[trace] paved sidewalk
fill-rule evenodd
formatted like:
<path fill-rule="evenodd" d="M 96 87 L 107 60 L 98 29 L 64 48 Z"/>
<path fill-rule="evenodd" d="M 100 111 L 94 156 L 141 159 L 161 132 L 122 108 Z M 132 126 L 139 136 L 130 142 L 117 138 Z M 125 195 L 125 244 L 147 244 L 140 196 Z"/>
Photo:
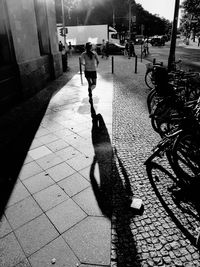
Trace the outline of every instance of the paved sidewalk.
<path fill-rule="evenodd" d="M 96 114 L 100 114 L 111 139 L 112 136 L 112 111 L 113 89 L 113 78 L 107 62 L 102 62 L 101 70 L 99 74 L 97 87 L 93 91 L 93 106 L 89 103 L 87 83 L 83 75 L 81 84 L 81 75 L 78 73 L 54 95 L 48 105 L 46 111 L 32 142 L 4 213 L 0 226 L 0 267 L 19 266 L 30 266 L 41 267 L 50 266 L 55 262 L 55 266 L 64 266 L 68 267 L 77 266 L 110 266 L 111 221 L 102 214 L 92 188 L 90 178 L 90 167 L 93 163 L 95 173 L 91 174 L 98 187 L 99 179 L 98 165 L 93 162 L 95 137 L 91 133 L 97 126 L 92 123 L 91 112 L 91 107 L 96 110 Z M 105 144 L 100 145 L 100 149 L 104 154 Z M 107 168 L 112 167 L 108 161 Z"/>
<path fill-rule="evenodd" d="M 179 42 L 179 46 L 182 46 L 186 48 L 195 49 L 200 49 L 200 47 L 198 46 L 198 42 L 196 37 L 195 43 L 192 39 L 189 40 L 189 44 L 187 45 L 183 38 L 181 38 L 181 42 Z"/>

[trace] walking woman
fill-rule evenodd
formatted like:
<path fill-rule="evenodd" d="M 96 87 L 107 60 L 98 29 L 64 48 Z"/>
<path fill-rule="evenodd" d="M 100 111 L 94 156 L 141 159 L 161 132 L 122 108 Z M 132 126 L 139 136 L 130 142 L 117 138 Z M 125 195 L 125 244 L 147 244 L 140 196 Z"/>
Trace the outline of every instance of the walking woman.
<path fill-rule="evenodd" d="M 96 87 L 97 73 L 96 69 L 99 63 L 99 60 L 96 52 L 94 51 L 92 51 L 92 44 L 89 42 L 87 42 L 85 48 L 85 53 L 84 51 L 81 55 L 81 64 L 85 66 L 85 76 L 88 82 L 88 89 L 89 95 L 91 98 L 92 94 L 92 90 Z"/>

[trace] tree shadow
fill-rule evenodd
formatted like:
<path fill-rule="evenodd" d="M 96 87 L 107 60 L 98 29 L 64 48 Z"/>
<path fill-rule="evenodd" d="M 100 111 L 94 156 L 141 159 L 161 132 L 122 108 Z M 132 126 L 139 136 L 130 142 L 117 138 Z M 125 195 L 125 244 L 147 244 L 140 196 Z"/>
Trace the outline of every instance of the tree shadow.
<path fill-rule="evenodd" d="M 140 266 L 137 250 L 135 243 L 134 237 L 131 230 L 131 224 L 138 211 L 130 207 L 133 198 L 133 194 L 127 172 L 126 171 L 121 160 L 118 155 L 117 150 L 112 148 L 111 140 L 104 120 L 101 114 L 96 114 L 93 104 L 92 96 L 89 100 L 91 106 L 92 128 L 91 136 L 95 154 L 90 170 L 90 178 L 92 187 L 99 206 L 103 214 L 111 220 L 112 224 L 112 237 L 113 242 L 112 247 L 112 257 L 119 267 Z M 99 168 L 99 182 L 95 175 L 95 168 Z"/>

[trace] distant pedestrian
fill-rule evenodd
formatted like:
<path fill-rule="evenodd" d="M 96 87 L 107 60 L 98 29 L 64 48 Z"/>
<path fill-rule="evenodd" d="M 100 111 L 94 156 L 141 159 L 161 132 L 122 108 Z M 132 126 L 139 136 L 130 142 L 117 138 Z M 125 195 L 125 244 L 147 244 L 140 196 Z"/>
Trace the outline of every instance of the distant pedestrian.
<path fill-rule="evenodd" d="M 72 46 L 70 41 L 68 45 L 69 54 L 71 57 L 72 53 Z"/>
<path fill-rule="evenodd" d="M 105 48 L 105 54 L 107 60 L 109 56 L 109 43 L 110 42 L 106 41 Z"/>
<path fill-rule="evenodd" d="M 129 45 L 126 39 L 125 44 L 124 55 L 127 56 L 129 55 Z"/>
<path fill-rule="evenodd" d="M 143 48 L 142 53 L 144 56 L 148 56 L 146 55 L 149 54 L 148 47 L 148 42 L 146 38 L 143 44 Z"/>
<path fill-rule="evenodd" d="M 101 55 L 103 59 L 105 55 L 105 41 L 103 38 L 102 42 L 100 50 L 101 48 Z"/>
<path fill-rule="evenodd" d="M 87 42 L 85 46 L 85 53 L 84 51 L 81 55 L 81 64 L 84 65 L 85 69 L 85 76 L 88 82 L 88 87 L 89 97 L 92 97 L 92 91 L 96 86 L 97 77 L 97 73 L 96 69 L 99 63 L 99 60 L 96 52 L 94 51 L 92 51 L 92 46 L 91 42 Z"/>
<path fill-rule="evenodd" d="M 149 39 L 147 38 L 145 42 L 146 42 L 146 51 L 148 55 L 149 53 Z"/>
<path fill-rule="evenodd" d="M 63 49 L 63 45 L 61 41 L 59 41 L 59 50 L 61 53 Z"/>
<path fill-rule="evenodd" d="M 63 46 L 62 49 L 61 53 L 62 55 L 62 62 L 63 72 L 66 72 L 67 70 L 67 52 L 65 46 Z"/>
<path fill-rule="evenodd" d="M 200 45 L 200 34 L 198 37 L 198 48 Z"/>
<path fill-rule="evenodd" d="M 129 58 L 133 56 L 134 58 L 135 56 L 135 50 L 134 45 L 132 41 L 130 41 L 129 44 Z"/>

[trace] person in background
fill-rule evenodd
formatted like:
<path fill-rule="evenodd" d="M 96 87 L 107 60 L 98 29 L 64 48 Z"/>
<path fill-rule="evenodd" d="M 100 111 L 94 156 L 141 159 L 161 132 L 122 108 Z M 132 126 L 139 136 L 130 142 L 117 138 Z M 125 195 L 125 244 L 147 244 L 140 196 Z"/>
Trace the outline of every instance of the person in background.
<path fill-rule="evenodd" d="M 100 50 L 101 48 L 101 53 L 103 59 L 105 55 L 105 41 L 103 38 L 102 42 Z"/>
<path fill-rule="evenodd" d="M 143 48 L 144 56 L 148 56 L 146 55 L 149 54 L 148 45 L 148 41 L 146 38 L 143 45 Z"/>
<path fill-rule="evenodd" d="M 124 43 L 124 45 L 125 49 L 124 47 L 124 56 L 128 56 L 128 51 L 129 51 L 128 47 L 128 43 L 126 39 Z"/>
<path fill-rule="evenodd" d="M 198 46 L 200 46 L 200 34 L 198 37 Z"/>
<path fill-rule="evenodd" d="M 134 58 L 135 56 L 135 52 L 134 45 L 132 41 L 130 41 L 129 46 L 129 58 L 133 56 Z"/>
<path fill-rule="evenodd" d="M 69 42 L 68 46 L 69 52 L 70 57 L 72 54 L 72 47 L 71 42 Z"/>
<path fill-rule="evenodd" d="M 96 69 L 99 63 L 99 60 L 96 52 L 92 50 L 92 46 L 91 42 L 87 42 L 85 46 L 85 50 L 81 55 L 81 64 L 84 65 L 85 69 L 85 76 L 88 82 L 88 87 L 89 97 L 92 97 L 92 90 L 96 87 L 97 77 L 97 73 Z"/>
<path fill-rule="evenodd" d="M 125 44 L 124 55 L 127 56 L 129 55 L 129 45 L 127 41 L 128 40 L 125 40 Z"/>
<path fill-rule="evenodd" d="M 59 50 L 61 53 L 63 49 L 63 45 L 61 41 L 59 41 Z"/>
<path fill-rule="evenodd" d="M 110 42 L 106 41 L 105 48 L 105 54 L 107 60 L 109 56 L 109 43 Z"/>
<path fill-rule="evenodd" d="M 65 46 L 63 46 L 62 49 L 61 53 L 62 55 L 62 60 L 63 72 L 66 72 L 67 70 L 67 66 L 68 68 L 67 63 L 67 59 L 68 61 L 67 56 L 67 52 Z"/>

